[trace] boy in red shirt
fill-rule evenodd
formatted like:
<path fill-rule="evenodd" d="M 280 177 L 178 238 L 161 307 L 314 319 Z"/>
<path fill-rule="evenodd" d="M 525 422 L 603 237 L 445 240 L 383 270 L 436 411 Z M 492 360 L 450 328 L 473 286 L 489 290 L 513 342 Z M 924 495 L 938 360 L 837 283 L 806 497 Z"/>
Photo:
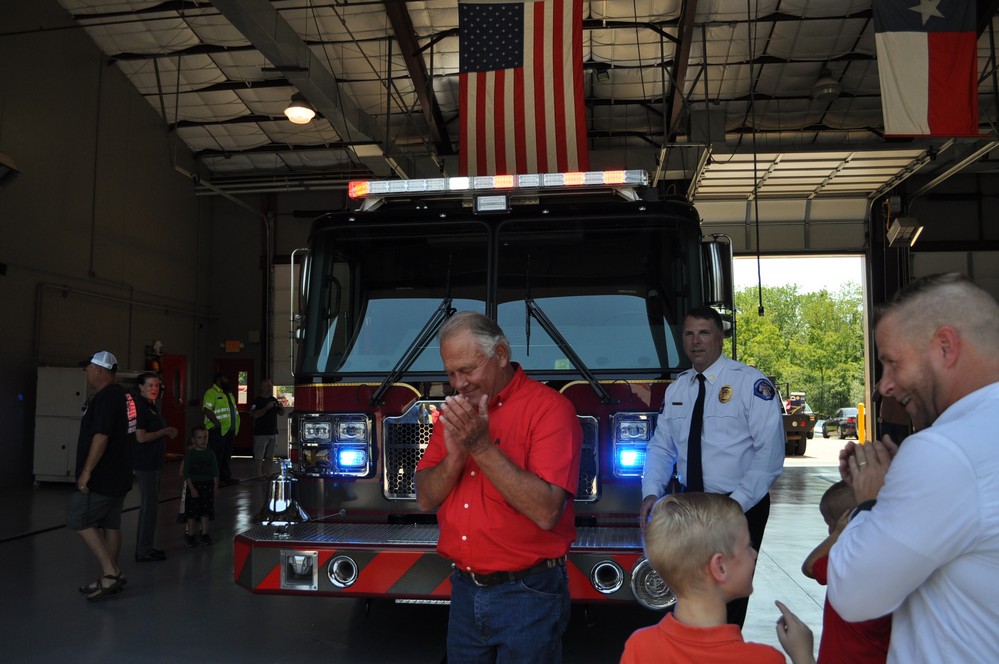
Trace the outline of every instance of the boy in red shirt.
<path fill-rule="evenodd" d="M 891 615 L 857 623 L 846 622 L 831 605 L 827 598 L 824 606 L 823 627 L 818 656 L 818 664 L 826 663 L 849 662 L 853 664 L 882 664 L 886 663 L 891 631 Z M 850 513 L 857 504 L 852 488 L 841 480 L 828 488 L 820 500 L 819 509 L 829 529 L 829 536 L 810 553 L 802 565 L 802 573 L 823 585 L 827 585 L 828 553 L 848 522 Z"/>
<path fill-rule="evenodd" d="M 644 531 L 644 549 L 649 562 L 678 597 L 674 610 L 656 625 L 637 630 L 626 642 L 620 664 L 651 662 L 662 664 L 785 664 L 785 657 L 770 645 L 745 642 L 737 625 L 727 623 L 727 602 L 751 595 L 757 555 L 751 543 L 746 519 L 739 503 L 724 495 L 693 492 L 667 495 L 655 503 Z M 814 664 L 812 632 L 781 603 L 776 603 L 782 614 L 777 626 L 778 638 L 794 664 Z"/>

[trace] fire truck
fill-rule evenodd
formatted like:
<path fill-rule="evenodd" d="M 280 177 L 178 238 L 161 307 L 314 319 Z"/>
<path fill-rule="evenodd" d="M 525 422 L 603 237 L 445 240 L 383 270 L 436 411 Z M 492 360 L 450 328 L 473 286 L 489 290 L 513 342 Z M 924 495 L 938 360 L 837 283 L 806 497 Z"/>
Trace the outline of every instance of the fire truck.
<path fill-rule="evenodd" d="M 314 221 L 293 296 L 295 392 L 289 473 L 276 478 L 259 523 L 235 537 L 234 574 L 238 584 L 256 593 L 377 598 L 420 604 L 449 600 L 451 564 L 436 553 L 438 530 L 435 515 L 418 511 L 413 474 L 434 427 L 434 412 L 451 392 L 442 367 L 436 331 L 455 310 L 475 310 L 496 319 L 511 342 L 512 358 L 532 377 L 558 390 L 574 404 L 585 436 L 575 501 L 577 537 L 567 560 L 571 596 L 576 603 L 639 603 L 651 609 L 668 609 L 676 598 L 644 558 L 638 516 L 645 454 L 668 382 L 689 365 L 682 351 L 682 320 L 685 310 L 705 303 L 732 317 L 732 244 L 723 236 L 702 237 L 698 212 L 684 200 L 659 200 L 644 171 L 620 171 L 361 182 L 350 183 L 349 195 L 359 203 L 354 210 L 327 214 Z"/>

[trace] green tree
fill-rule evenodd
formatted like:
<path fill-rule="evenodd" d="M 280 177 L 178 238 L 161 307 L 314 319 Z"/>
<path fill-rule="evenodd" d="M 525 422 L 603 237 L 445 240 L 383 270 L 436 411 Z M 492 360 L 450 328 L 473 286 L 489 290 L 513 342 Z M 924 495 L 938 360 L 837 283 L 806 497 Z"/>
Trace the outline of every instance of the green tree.
<path fill-rule="evenodd" d="M 824 290 L 814 293 L 799 293 L 797 285 L 763 286 L 764 316 L 758 316 L 759 296 L 756 286 L 736 291 L 736 340 L 739 360 L 758 368 L 766 374 L 774 377 L 781 392 L 802 391 L 814 411 L 827 415 L 839 408 L 858 403 L 864 396 L 863 305 L 860 285 L 849 283 L 834 294 Z"/>

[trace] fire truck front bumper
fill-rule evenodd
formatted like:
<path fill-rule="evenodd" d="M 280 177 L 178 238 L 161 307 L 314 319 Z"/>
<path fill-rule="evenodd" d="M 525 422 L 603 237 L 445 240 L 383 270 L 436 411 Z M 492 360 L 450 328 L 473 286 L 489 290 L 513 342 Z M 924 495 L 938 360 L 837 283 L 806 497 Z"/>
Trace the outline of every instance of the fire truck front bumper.
<path fill-rule="evenodd" d="M 438 527 L 434 525 L 305 522 L 284 526 L 257 526 L 236 536 L 234 544 L 234 577 L 238 584 L 255 593 L 380 598 L 400 601 L 433 603 L 450 601 L 451 563 L 436 553 Z M 632 527 L 578 527 L 576 540 L 569 553 L 566 566 L 572 601 L 587 603 L 639 603 L 653 610 L 669 609 L 675 602 L 675 596 L 643 556 L 640 529 Z"/>

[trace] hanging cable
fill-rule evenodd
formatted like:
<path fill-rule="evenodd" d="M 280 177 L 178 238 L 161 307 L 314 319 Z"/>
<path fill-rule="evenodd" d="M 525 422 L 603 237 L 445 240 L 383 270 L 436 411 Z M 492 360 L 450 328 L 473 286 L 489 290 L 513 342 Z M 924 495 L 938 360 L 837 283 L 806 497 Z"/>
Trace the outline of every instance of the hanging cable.
<path fill-rule="evenodd" d="M 761 254 L 760 239 L 759 198 L 757 132 L 757 124 L 755 112 L 755 81 L 753 77 L 753 65 L 755 61 L 755 40 L 753 32 L 752 4 L 751 0 L 747 0 L 747 37 L 749 41 L 750 85 L 749 98 L 752 128 L 753 172 L 753 197 L 755 224 L 758 289 L 758 316 L 762 317 L 765 312 L 762 296 Z"/>

